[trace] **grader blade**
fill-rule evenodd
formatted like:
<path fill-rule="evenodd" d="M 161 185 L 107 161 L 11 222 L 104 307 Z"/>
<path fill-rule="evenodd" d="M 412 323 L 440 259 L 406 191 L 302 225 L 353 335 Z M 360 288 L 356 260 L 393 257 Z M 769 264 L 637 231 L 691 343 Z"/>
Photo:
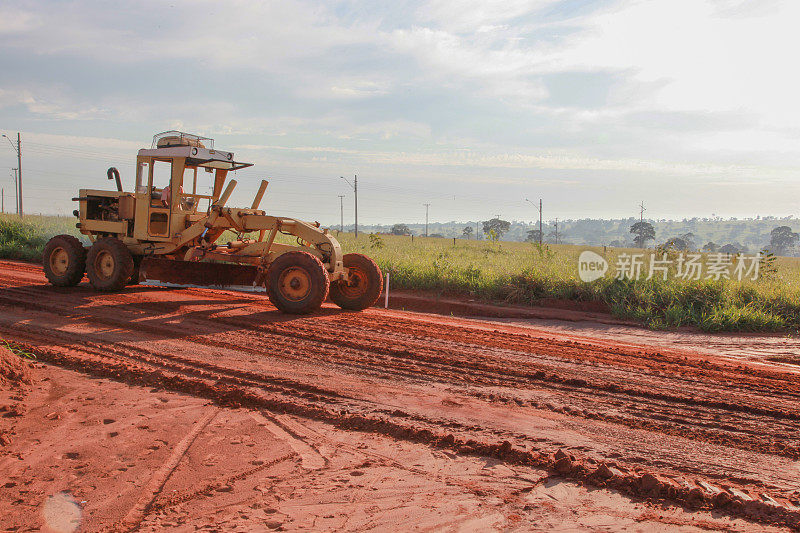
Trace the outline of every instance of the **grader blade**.
<path fill-rule="evenodd" d="M 152 257 L 147 257 L 142 260 L 140 268 L 140 277 L 145 279 L 180 285 L 191 285 L 213 287 L 230 287 L 239 286 L 252 287 L 257 273 L 256 266 L 233 264 L 174 260 Z"/>

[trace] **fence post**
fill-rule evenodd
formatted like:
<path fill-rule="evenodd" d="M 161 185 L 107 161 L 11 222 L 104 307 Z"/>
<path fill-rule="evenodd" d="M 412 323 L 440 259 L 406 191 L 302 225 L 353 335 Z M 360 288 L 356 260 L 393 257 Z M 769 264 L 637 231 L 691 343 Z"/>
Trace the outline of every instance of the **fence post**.
<path fill-rule="evenodd" d="M 390 272 L 387 271 L 386 275 L 385 290 L 385 309 L 388 309 L 389 298 L 390 278 Z"/>

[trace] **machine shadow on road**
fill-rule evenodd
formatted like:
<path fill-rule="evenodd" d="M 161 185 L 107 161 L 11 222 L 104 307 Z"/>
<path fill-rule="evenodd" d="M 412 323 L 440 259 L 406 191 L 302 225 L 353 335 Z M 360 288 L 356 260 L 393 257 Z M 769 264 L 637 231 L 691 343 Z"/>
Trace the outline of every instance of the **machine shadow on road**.
<path fill-rule="evenodd" d="M 119 293 L 98 293 L 85 284 L 69 288 L 64 288 L 32 284 L 10 288 L 0 288 L 0 302 L 13 302 L 17 305 L 27 305 L 30 309 L 57 314 L 65 325 L 74 319 L 73 310 L 80 310 L 81 317 L 92 316 L 92 320 L 113 327 L 141 332 L 151 339 L 177 339 L 244 330 L 257 330 L 264 326 L 300 322 L 350 313 L 337 307 L 324 307 L 308 315 L 293 315 L 283 313 L 275 308 L 264 294 L 229 293 L 231 298 L 222 298 L 217 289 L 209 289 L 216 297 L 203 297 L 203 289 L 192 289 L 193 295 L 186 294 L 186 289 L 177 287 L 132 286 Z M 22 302 L 20 291 L 37 297 L 28 302 Z M 106 339 L 114 333 L 106 330 L 102 334 Z"/>

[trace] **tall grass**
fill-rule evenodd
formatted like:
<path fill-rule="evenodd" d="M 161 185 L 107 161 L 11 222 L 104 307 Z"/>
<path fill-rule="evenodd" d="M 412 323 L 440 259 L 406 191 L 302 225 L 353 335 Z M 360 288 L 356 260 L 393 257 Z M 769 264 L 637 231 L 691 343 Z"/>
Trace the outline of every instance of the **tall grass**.
<path fill-rule="evenodd" d="M 0 219 L 0 258 L 17 259 L 31 261 L 39 261 L 44 247 L 47 242 L 52 236 L 60 234 L 69 234 L 82 237 L 75 227 L 75 217 L 39 216 L 33 215 L 22 218 L 15 215 L 9 215 L 1 214 Z"/>
<path fill-rule="evenodd" d="M 434 291 L 441 294 L 466 295 L 485 300 L 528 305 L 534 305 L 545 299 L 553 299 L 603 303 L 615 316 L 636 320 L 656 330 L 691 325 L 707 331 L 777 331 L 800 328 L 800 258 L 778 258 L 775 273 L 755 281 L 719 280 L 682 280 L 671 276 L 666 281 L 659 279 L 618 280 L 613 277 L 614 266 L 620 253 L 643 253 L 639 250 L 564 245 L 550 245 L 540 249 L 533 244 L 513 242 L 492 243 L 481 241 L 381 236 L 382 247 L 365 235 L 356 240 L 352 234 L 340 234 L 339 239 L 345 250 L 371 255 L 384 271 L 390 272 L 393 286 L 400 289 Z M 611 267 L 607 275 L 591 284 L 578 280 L 578 256 L 587 248 L 605 257 Z"/>
<path fill-rule="evenodd" d="M 338 238 L 345 252 L 361 252 L 373 257 L 383 270 L 391 273 L 392 285 L 397 288 L 471 297 L 487 301 L 527 305 L 535 305 L 545 299 L 552 299 L 602 303 L 616 316 L 636 320 L 651 328 L 660 329 L 692 325 L 707 331 L 778 331 L 800 329 L 800 258 L 778 258 L 775 273 L 755 281 L 713 280 L 686 281 L 671 277 L 666 281 L 658 279 L 616 280 L 610 271 L 604 278 L 591 283 L 580 282 L 577 275 L 578 257 L 582 251 L 590 249 L 603 256 L 613 268 L 620 253 L 642 253 L 638 250 L 566 245 L 552 245 L 540 248 L 528 243 L 441 239 L 383 235 L 377 238 L 361 234 L 357 240 L 353 234 L 343 233 Z M 51 236 L 64 233 L 78 236 L 74 218 L 27 216 L 23 219 L 0 215 L 0 257 L 38 261 L 45 243 Z"/>

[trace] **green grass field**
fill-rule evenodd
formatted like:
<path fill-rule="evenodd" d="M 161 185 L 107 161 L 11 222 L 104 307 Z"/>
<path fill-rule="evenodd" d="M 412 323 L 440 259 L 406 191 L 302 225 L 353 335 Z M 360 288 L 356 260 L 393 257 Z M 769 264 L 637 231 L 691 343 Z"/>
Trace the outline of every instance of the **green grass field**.
<path fill-rule="evenodd" d="M 668 280 L 614 280 L 615 266 L 620 254 L 645 253 L 647 261 L 653 250 L 613 249 L 567 245 L 549 245 L 541 249 L 529 243 L 475 241 L 458 239 L 414 238 L 383 235 L 374 238 L 363 234 L 356 240 L 353 234 L 340 234 L 339 239 L 345 252 L 361 252 L 373 257 L 383 270 L 391 273 L 392 287 L 399 289 L 420 290 L 445 295 L 462 295 L 489 301 L 528 305 L 535 305 L 544 298 L 589 302 L 603 302 L 616 316 L 636 320 L 651 328 L 660 329 L 692 325 L 707 331 L 795 331 L 800 329 L 800 258 L 777 258 L 772 269 L 756 281 L 712 280 L 687 281 L 675 278 L 674 267 Z M 22 222 L 16 216 L 0 216 L 0 257 L 39 261 L 43 246 L 51 236 L 62 233 L 78 235 L 73 217 L 50 217 L 28 216 Z M 578 280 L 578 255 L 589 248 L 608 260 L 610 267 L 605 277 L 589 284 Z"/>
<path fill-rule="evenodd" d="M 357 242 L 352 234 L 342 234 L 339 239 L 346 251 L 360 252 L 372 256 L 384 271 L 391 272 L 392 286 L 399 289 L 425 290 L 445 295 L 468 295 L 484 300 L 517 304 L 532 305 L 543 299 L 555 299 L 602 302 L 609 307 L 614 315 L 639 321 L 654 329 L 693 325 L 707 331 L 777 331 L 800 328 L 800 258 L 776 258 L 773 271 L 755 281 L 715 280 L 686 281 L 674 278 L 675 268 L 671 270 L 667 280 L 614 280 L 615 267 L 619 254 L 644 253 L 648 259 L 653 250 L 617 249 L 568 245 L 549 245 L 541 249 L 530 243 L 476 241 L 444 239 L 380 236 L 383 246 L 375 245 L 368 235 L 361 235 Z M 610 268 L 605 277 L 589 284 L 578 280 L 578 257 L 583 250 L 592 250 L 607 259 Z"/>
<path fill-rule="evenodd" d="M 26 216 L 22 219 L 15 215 L 0 215 L 0 258 L 25 260 L 30 261 L 40 261 L 42 251 L 46 243 L 52 236 L 60 234 L 68 234 L 78 236 L 88 244 L 89 240 L 82 236 L 75 227 L 76 217 L 38 216 L 34 215 Z"/>

